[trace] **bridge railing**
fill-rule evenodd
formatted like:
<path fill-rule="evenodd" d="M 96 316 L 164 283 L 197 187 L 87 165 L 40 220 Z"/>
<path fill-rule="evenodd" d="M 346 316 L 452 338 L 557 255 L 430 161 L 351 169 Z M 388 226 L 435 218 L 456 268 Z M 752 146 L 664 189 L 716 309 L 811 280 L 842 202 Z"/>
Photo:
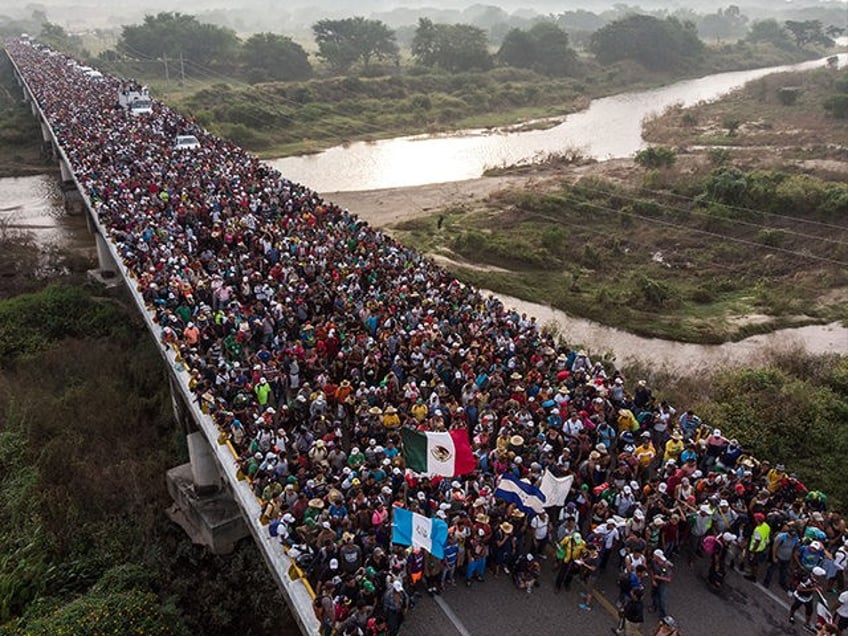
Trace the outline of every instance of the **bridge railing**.
<path fill-rule="evenodd" d="M 309 635 L 318 633 L 320 626 L 313 608 L 314 593 L 307 579 L 288 555 L 280 541 L 272 537 L 260 520 L 262 511 L 259 501 L 246 481 L 239 480 L 237 476 L 237 457 L 232 445 L 219 443 L 220 431 L 213 419 L 201 409 L 188 385 L 188 374 L 173 348 L 162 346 L 157 334 L 159 329 L 138 288 L 135 276 L 124 263 L 113 242 L 107 228 L 102 225 L 88 195 L 73 170 L 73 166 L 29 85 L 25 76 L 20 70 L 12 55 L 7 50 L 7 55 L 27 91 L 40 119 L 48 127 L 60 158 L 70 170 L 72 180 L 82 197 L 93 227 L 100 233 L 115 265 L 154 339 L 171 375 L 194 419 L 210 445 L 231 492 L 241 509 L 247 525 L 260 551 L 285 598 L 302 632 Z"/>

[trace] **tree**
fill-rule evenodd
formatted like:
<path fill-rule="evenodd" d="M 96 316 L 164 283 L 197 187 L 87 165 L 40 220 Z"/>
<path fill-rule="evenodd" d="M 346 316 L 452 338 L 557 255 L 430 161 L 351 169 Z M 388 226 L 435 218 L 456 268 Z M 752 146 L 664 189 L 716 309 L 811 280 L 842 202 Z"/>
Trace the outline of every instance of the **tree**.
<path fill-rule="evenodd" d="M 683 66 L 697 58 L 703 50 L 703 44 L 698 37 L 694 24 L 690 22 L 682 22 L 672 16 L 663 20 L 652 16 L 642 15 L 630 15 L 605 26 L 594 33 L 590 41 L 590 49 L 602 64 L 609 64 L 626 59 L 632 59 L 653 70 L 666 70 Z"/>
<path fill-rule="evenodd" d="M 562 76 L 572 73 L 576 65 L 576 53 L 570 48 L 567 33 L 553 22 L 539 22 L 527 31 L 512 29 L 507 35 L 497 55 L 498 60 L 503 64 L 520 68 L 532 68 L 547 75 Z"/>
<path fill-rule="evenodd" d="M 174 59 L 182 55 L 195 64 L 229 66 L 236 57 L 239 45 L 235 32 L 226 28 L 199 22 L 195 16 L 172 12 L 161 12 L 155 16 L 146 15 L 141 25 L 123 25 L 117 48 L 132 57 L 157 59 L 165 56 Z"/>
<path fill-rule="evenodd" d="M 70 35 L 61 25 L 55 24 L 46 20 L 41 24 L 40 31 L 38 36 L 40 40 L 54 48 L 68 53 L 77 54 L 82 51 L 82 41 L 80 37 L 76 35 Z"/>
<path fill-rule="evenodd" d="M 824 33 L 822 24 L 820 20 L 807 20 L 803 21 L 787 20 L 785 23 L 785 29 L 792 35 L 798 47 L 803 47 L 808 44 L 817 44 L 829 47 L 834 45 L 833 40 Z"/>
<path fill-rule="evenodd" d="M 575 51 L 570 48 L 568 36 L 566 32 L 555 24 L 548 22 L 539 22 L 528 31 L 535 44 L 537 60 L 535 66 L 540 72 L 550 75 L 563 76 L 573 72 L 575 68 L 577 59 Z"/>
<path fill-rule="evenodd" d="M 295 42 L 291 38 L 271 33 L 259 33 L 252 36 L 244 43 L 241 56 L 243 62 L 248 68 L 248 73 L 255 74 L 262 79 L 284 81 L 306 79 L 312 75 L 312 69 L 305 51 L 301 45 Z"/>
<path fill-rule="evenodd" d="M 720 9 L 715 13 L 702 16 L 697 22 L 698 28 L 698 32 L 702 37 L 718 39 L 727 38 L 733 38 L 737 39 L 746 35 L 748 18 L 743 14 L 738 6 L 734 5 L 730 5 L 725 9 Z"/>
<path fill-rule="evenodd" d="M 747 40 L 751 42 L 768 42 L 780 48 L 792 48 L 792 45 L 784 28 L 775 19 L 767 19 L 753 22 L 747 37 Z"/>
<path fill-rule="evenodd" d="M 319 55 L 335 72 L 347 72 L 358 60 L 367 69 L 374 59 L 397 61 L 399 52 L 395 34 L 386 24 L 378 20 L 368 20 L 362 17 L 355 17 L 338 20 L 323 19 L 311 26 L 319 49 Z"/>
<path fill-rule="evenodd" d="M 536 62 L 536 45 L 532 38 L 528 32 L 517 28 L 513 28 L 507 33 L 496 56 L 497 60 L 502 64 L 509 66 L 520 68 L 529 68 Z"/>
<path fill-rule="evenodd" d="M 436 66 L 449 71 L 464 71 L 474 69 L 484 70 L 491 67 L 492 60 L 488 50 L 486 34 L 482 29 L 468 24 L 435 24 L 427 18 L 420 18 L 412 44 L 412 53 L 417 62 L 425 66 Z"/>

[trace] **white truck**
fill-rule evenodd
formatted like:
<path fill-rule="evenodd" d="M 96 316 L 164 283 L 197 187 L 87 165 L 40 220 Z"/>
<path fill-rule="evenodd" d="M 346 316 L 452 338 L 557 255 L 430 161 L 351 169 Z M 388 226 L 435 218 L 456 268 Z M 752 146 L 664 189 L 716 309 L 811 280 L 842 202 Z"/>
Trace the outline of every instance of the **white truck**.
<path fill-rule="evenodd" d="M 134 84 L 122 87 L 118 95 L 118 104 L 131 115 L 136 116 L 152 113 L 152 108 L 153 104 L 148 92 L 148 88 Z"/>

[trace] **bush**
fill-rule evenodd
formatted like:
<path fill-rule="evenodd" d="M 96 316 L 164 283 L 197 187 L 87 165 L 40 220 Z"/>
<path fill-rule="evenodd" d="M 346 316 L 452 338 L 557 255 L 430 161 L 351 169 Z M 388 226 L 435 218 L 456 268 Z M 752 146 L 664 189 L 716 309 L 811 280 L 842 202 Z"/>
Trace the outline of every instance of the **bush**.
<path fill-rule="evenodd" d="M 839 119 L 848 119 L 848 94 L 837 94 L 831 96 L 824 101 L 823 106 L 830 116 Z"/>
<path fill-rule="evenodd" d="M 79 288 L 56 285 L 37 293 L 24 295 L 0 303 L 0 369 L 15 356 L 33 353 L 43 349 L 49 344 L 61 338 L 70 337 L 84 338 L 105 335 L 112 332 L 119 325 L 117 309 L 110 303 L 99 302 Z"/>
<path fill-rule="evenodd" d="M 94 636 L 136 634 L 144 634 L 152 636 L 179 636 L 188 633 L 178 616 L 172 611 L 163 611 L 155 595 L 137 591 L 130 592 L 115 592 L 102 595 L 87 595 L 69 603 L 48 616 L 31 622 L 26 629 L 26 636 L 55 636 L 59 634 L 73 634 L 77 636 Z"/>
<path fill-rule="evenodd" d="M 672 166 L 676 161 L 676 153 L 670 148 L 659 146 L 653 146 L 639 151 L 636 154 L 634 160 L 640 167 L 652 169 L 665 168 Z"/>
<path fill-rule="evenodd" d="M 778 101 L 783 105 L 788 106 L 793 105 L 797 102 L 802 90 L 800 87 L 780 87 L 777 92 Z"/>

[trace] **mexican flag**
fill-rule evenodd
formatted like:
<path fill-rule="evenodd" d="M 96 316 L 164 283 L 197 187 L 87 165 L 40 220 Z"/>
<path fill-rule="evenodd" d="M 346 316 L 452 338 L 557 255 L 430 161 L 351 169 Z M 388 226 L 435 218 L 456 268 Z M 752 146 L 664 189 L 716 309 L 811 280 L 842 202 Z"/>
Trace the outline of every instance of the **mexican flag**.
<path fill-rule="evenodd" d="M 473 471 L 476 467 L 476 459 L 471 450 L 467 432 L 463 430 L 454 430 L 447 432 L 419 432 L 404 428 L 401 432 L 403 446 L 402 451 L 407 468 L 420 473 L 450 477 L 466 474 Z"/>

